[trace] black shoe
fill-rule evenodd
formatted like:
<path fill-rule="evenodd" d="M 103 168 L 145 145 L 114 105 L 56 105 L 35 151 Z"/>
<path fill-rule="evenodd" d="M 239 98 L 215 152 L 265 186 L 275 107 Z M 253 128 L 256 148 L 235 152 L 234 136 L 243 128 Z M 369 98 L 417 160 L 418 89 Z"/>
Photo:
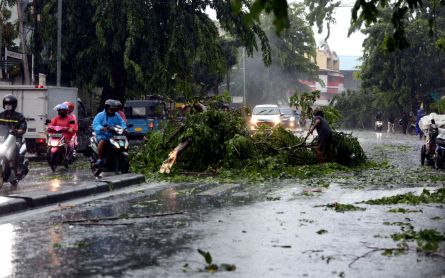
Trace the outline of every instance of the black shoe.
<path fill-rule="evenodd" d="M 95 166 L 99 167 L 103 167 L 105 163 L 104 162 L 103 160 L 99 159 L 95 162 Z"/>
<path fill-rule="evenodd" d="M 14 179 L 10 181 L 11 187 L 17 187 L 18 186 L 18 182 L 19 182 L 17 178 Z"/>

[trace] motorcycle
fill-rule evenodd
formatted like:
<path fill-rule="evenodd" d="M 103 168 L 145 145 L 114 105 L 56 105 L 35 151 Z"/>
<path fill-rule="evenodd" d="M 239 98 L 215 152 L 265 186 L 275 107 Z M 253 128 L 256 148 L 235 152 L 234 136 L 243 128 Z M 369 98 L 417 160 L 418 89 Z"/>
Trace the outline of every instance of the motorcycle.
<path fill-rule="evenodd" d="M 439 133 L 435 140 L 436 148 L 435 146 L 434 163 L 434 167 L 437 169 L 443 169 L 445 160 L 445 133 Z"/>
<path fill-rule="evenodd" d="M 68 144 L 64 135 L 63 136 L 63 132 L 68 130 L 68 127 L 54 126 L 49 126 L 47 132 L 48 130 L 47 151 L 47 161 L 52 171 L 56 170 L 57 166 L 62 165 L 66 168 L 68 168 L 68 165 L 73 162 L 72 150 L 69 149 Z"/>
<path fill-rule="evenodd" d="M 129 142 L 126 135 L 126 130 L 120 126 L 117 125 L 112 127 L 108 127 L 108 130 L 112 135 L 106 147 L 103 166 L 98 167 L 96 163 L 98 159 L 98 143 L 94 134 L 90 139 L 90 143 L 89 147 L 90 149 L 89 153 L 91 156 L 90 160 L 91 164 L 91 169 L 95 177 L 99 177 L 102 172 L 115 172 L 116 174 L 121 173 L 128 173 L 129 169 L 129 161 L 128 154 Z M 133 125 L 129 125 L 130 128 Z"/>
<path fill-rule="evenodd" d="M 24 158 L 27 150 L 24 142 L 20 147 L 20 144 L 16 142 L 16 137 L 13 132 L 11 132 L 8 126 L 0 125 L 0 188 L 3 186 L 4 182 L 10 182 L 12 186 L 16 186 L 20 180 L 21 180 L 26 176 L 29 171 L 28 166 L 28 160 Z M 19 167 L 19 175 L 15 177 L 11 177 L 11 172 L 15 167 Z M 16 159 L 17 151 L 18 146 L 19 148 L 19 155 Z"/>

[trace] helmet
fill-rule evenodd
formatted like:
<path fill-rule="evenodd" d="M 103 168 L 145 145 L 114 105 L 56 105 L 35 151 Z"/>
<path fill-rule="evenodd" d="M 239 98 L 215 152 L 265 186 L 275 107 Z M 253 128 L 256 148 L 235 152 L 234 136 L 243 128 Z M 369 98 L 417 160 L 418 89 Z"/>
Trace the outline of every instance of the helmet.
<path fill-rule="evenodd" d="M 121 102 L 119 100 L 115 100 L 117 107 L 118 110 L 122 110 L 123 106 Z"/>
<path fill-rule="evenodd" d="M 63 116 L 61 117 L 66 117 L 68 113 L 68 107 L 65 103 L 61 103 L 63 104 L 60 104 L 56 106 L 56 110 L 58 111 L 58 115 Z"/>
<path fill-rule="evenodd" d="M 72 113 L 74 111 L 75 107 L 74 103 L 70 102 L 64 102 L 63 104 L 67 105 L 69 113 Z"/>
<path fill-rule="evenodd" d="M 5 110 L 5 105 L 12 105 L 13 110 L 15 110 L 17 106 L 17 98 L 15 96 L 11 95 L 8 95 L 3 98 L 3 107 Z"/>
<path fill-rule="evenodd" d="M 64 103 L 62 103 L 58 105 L 54 108 L 58 111 L 63 110 L 67 110 L 67 111 L 69 110 L 68 106 Z"/>
<path fill-rule="evenodd" d="M 106 110 L 112 108 L 117 109 L 117 105 L 116 101 L 112 99 L 109 99 L 105 101 L 105 108 Z"/>

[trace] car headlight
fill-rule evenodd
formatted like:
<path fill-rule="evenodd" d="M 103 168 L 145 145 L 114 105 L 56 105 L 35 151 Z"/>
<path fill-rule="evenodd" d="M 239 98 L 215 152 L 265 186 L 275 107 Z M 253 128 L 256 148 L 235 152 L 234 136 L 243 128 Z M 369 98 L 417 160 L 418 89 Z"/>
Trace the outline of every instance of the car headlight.
<path fill-rule="evenodd" d="M 251 120 L 251 124 L 256 124 L 257 123 L 257 119 L 252 117 Z"/>
<path fill-rule="evenodd" d="M 275 120 L 274 118 L 274 124 L 277 125 L 281 122 L 281 119 L 280 118 L 276 118 Z"/>

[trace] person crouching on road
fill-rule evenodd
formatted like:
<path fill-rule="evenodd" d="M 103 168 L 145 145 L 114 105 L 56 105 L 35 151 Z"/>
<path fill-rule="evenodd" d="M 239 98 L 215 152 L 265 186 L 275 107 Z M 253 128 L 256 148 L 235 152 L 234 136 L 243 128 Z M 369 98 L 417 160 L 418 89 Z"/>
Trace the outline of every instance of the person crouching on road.
<path fill-rule="evenodd" d="M 54 108 L 57 110 L 58 114 L 51 121 L 48 125 L 49 128 L 58 126 L 61 127 L 66 127 L 67 129 L 68 130 L 63 130 L 62 133 L 67 143 L 68 149 L 68 153 L 67 157 L 70 157 L 74 150 L 73 137 L 75 134 L 75 123 L 73 119 L 67 114 L 69 114 L 69 110 L 68 106 L 64 103 L 58 105 Z"/>
<path fill-rule="evenodd" d="M 96 139 L 98 143 L 98 159 L 95 166 L 104 166 L 103 157 L 105 149 L 112 135 L 108 130 L 110 126 L 111 127 L 118 125 L 125 129 L 126 125 L 125 121 L 121 118 L 117 112 L 117 105 L 116 101 L 110 99 L 105 102 L 105 109 L 101 112 L 96 115 L 93 121 L 93 128 L 96 135 Z"/>
<path fill-rule="evenodd" d="M 12 133 L 16 138 L 17 147 L 16 150 L 15 158 L 17 162 L 16 164 L 17 166 L 13 169 L 15 175 L 14 180 L 11 181 L 11 185 L 15 186 L 18 184 L 18 180 L 22 179 L 28 171 L 26 167 L 26 173 L 22 173 L 23 169 L 19 166 L 25 159 L 24 155 L 22 158 L 19 154 L 19 151 L 22 145 L 23 140 L 22 138 L 25 133 L 27 129 L 27 125 L 25 117 L 20 113 L 15 111 L 17 107 L 17 98 L 12 95 L 8 95 L 3 98 L 3 105 L 4 111 L 0 113 L 0 124 L 8 126 Z"/>
<path fill-rule="evenodd" d="M 314 124 L 310 127 L 309 132 L 311 135 L 316 128 L 319 140 L 316 151 L 317 159 L 319 163 L 323 163 L 323 157 L 330 155 L 329 151 L 332 139 L 332 132 L 326 119 L 324 119 L 324 115 L 323 111 L 317 111 L 314 115 Z"/>
<path fill-rule="evenodd" d="M 64 102 L 63 104 L 67 105 L 68 109 L 68 117 L 71 119 L 69 120 L 74 122 L 73 126 L 74 130 L 74 133 L 70 142 L 71 145 L 73 149 L 73 155 L 75 158 L 76 154 L 76 149 L 78 145 L 77 137 L 78 127 L 78 123 L 77 118 L 74 112 L 75 108 L 75 107 L 74 103 L 70 102 Z"/>

